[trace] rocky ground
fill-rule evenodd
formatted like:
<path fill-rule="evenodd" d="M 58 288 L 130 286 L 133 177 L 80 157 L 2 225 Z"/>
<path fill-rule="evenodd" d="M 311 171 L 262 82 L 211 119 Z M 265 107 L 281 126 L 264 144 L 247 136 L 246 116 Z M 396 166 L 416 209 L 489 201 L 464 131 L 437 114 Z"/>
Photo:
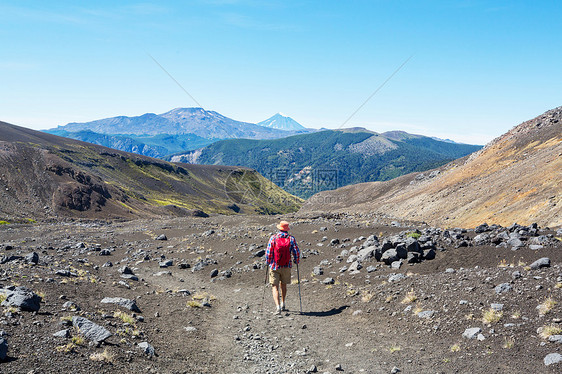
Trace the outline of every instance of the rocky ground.
<path fill-rule="evenodd" d="M 504 373 L 559 373 L 562 369 L 562 252 L 561 231 L 514 225 L 508 228 L 483 225 L 471 230 L 454 229 L 448 230 L 388 221 L 373 216 L 287 216 L 304 256 L 299 267 L 303 314 L 300 309 L 296 269 L 289 289 L 288 312 L 275 316 L 269 288 L 264 288 L 263 250 L 280 217 L 252 216 L 162 219 L 124 222 L 71 221 L 22 225 L 0 225 L 0 327 L 0 373 L 125 373 L 134 372 L 171 373 Z"/>

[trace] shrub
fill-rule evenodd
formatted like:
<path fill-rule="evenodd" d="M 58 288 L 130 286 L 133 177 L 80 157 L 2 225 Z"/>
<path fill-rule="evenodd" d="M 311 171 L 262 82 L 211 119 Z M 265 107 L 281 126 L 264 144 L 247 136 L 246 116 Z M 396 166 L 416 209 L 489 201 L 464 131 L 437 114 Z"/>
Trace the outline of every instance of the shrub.
<path fill-rule="evenodd" d="M 408 304 L 414 302 L 418 299 L 413 289 L 411 289 L 406 295 L 402 301 L 400 302 L 403 304 Z"/>
<path fill-rule="evenodd" d="M 186 307 L 197 308 L 201 308 L 202 306 L 202 304 L 197 301 L 193 300 L 191 301 L 187 301 L 186 305 L 188 306 Z"/>
<path fill-rule="evenodd" d="M 417 239 L 422 236 L 420 235 L 422 234 L 415 232 L 410 232 L 406 234 L 407 237 L 411 237 L 412 238 Z"/>
<path fill-rule="evenodd" d="M 498 311 L 491 308 L 483 312 L 482 321 L 483 323 L 488 324 L 496 323 L 500 321 L 503 316 L 503 312 L 502 311 Z"/>
<path fill-rule="evenodd" d="M 558 335 L 562 334 L 562 328 L 559 327 L 554 325 L 550 325 L 548 326 L 544 326 L 538 329 L 539 330 L 539 334 L 542 338 L 546 339 L 550 336 L 554 335 Z"/>
<path fill-rule="evenodd" d="M 107 347 L 103 352 L 99 353 L 94 353 L 88 358 L 93 361 L 106 362 L 110 363 L 114 361 L 114 355 L 108 351 Z"/>
<path fill-rule="evenodd" d="M 72 343 L 76 345 L 77 346 L 83 345 L 85 344 L 85 340 L 82 336 L 78 335 L 77 336 L 73 336 L 71 339 Z"/>
<path fill-rule="evenodd" d="M 548 313 L 553 309 L 556 304 L 556 300 L 555 302 L 551 297 L 549 297 L 542 303 L 538 305 L 537 309 L 539 310 L 539 314 L 542 316 L 546 315 Z"/>
<path fill-rule="evenodd" d="M 58 352 L 63 353 L 68 353 L 75 352 L 76 345 L 72 342 L 62 346 L 58 346 L 54 349 Z"/>

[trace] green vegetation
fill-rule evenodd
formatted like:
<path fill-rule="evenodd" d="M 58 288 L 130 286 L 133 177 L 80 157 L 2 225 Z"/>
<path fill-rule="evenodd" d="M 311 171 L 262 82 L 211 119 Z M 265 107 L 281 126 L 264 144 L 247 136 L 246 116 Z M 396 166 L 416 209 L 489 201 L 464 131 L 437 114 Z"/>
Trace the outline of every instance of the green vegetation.
<path fill-rule="evenodd" d="M 45 132 L 56 135 L 100 145 L 119 150 L 129 152 L 136 153 L 152 157 L 161 158 L 180 152 L 194 150 L 208 145 L 220 139 L 209 139 L 198 136 L 194 134 L 183 134 L 175 135 L 165 134 L 150 136 L 146 136 L 118 134 L 111 135 L 98 133 L 89 130 L 74 132 L 56 129 L 43 131 Z"/>
<path fill-rule="evenodd" d="M 1 220 L 3 221 L 0 221 L 0 225 L 7 225 L 11 223 L 6 221 Z"/>
<path fill-rule="evenodd" d="M 160 209 L 167 206 L 174 206 L 190 210 L 198 209 L 206 213 L 233 214 L 239 211 L 246 213 L 279 214 L 294 212 L 300 208 L 302 200 L 286 192 L 266 179 L 256 171 L 243 169 L 239 172 L 232 168 L 219 168 L 196 165 L 181 166 L 164 161 L 145 158 L 140 156 L 127 156 L 119 153 L 101 152 L 95 148 L 69 143 L 66 149 L 50 148 L 53 153 L 72 164 L 81 173 L 100 178 L 91 182 L 106 199 L 116 198 L 115 204 L 125 211 L 139 212 L 146 211 L 148 205 Z M 224 192 L 242 190 L 243 195 L 250 188 L 255 189 L 243 202 Z M 236 179 L 237 173 L 250 176 L 250 181 Z M 73 178 L 77 171 L 70 172 L 62 171 Z M 108 189 L 116 189 L 120 192 L 115 194 Z M 229 186 L 235 182 L 234 188 Z"/>
<path fill-rule="evenodd" d="M 415 232 L 409 232 L 411 233 L 407 233 L 406 236 L 409 237 L 416 239 L 419 239 L 417 238 L 421 237 L 421 233 Z"/>
<path fill-rule="evenodd" d="M 253 168 L 285 190 L 297 196 L 306 198 L 317 192 L 332 189 L 350 184 L 372 181 L 386 181 L 411 172 L 429 170 L 482 148 L 478 146 L 442 142 L 424 137 L 393 140 L 382 135 L 364 132 L 322 131 L 314 133 L 292 136 L 287 138 L 267 140 L 230 139 L 216 142 L 204 148 L 198 162 L 204 164 L 216 164 L 242 166 Z"/>

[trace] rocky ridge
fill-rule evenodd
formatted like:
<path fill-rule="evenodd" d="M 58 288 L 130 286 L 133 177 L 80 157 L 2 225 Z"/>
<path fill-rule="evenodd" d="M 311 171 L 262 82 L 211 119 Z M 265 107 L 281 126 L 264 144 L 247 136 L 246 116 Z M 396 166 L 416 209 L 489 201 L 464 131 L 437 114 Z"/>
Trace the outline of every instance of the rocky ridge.
<path fill-rule="evenodd" d="M 439 227 L 473 227 L 485 221 L 506 226 L 516 221 L 526 225 L 536 222 L 543 226 L 560 227 L 562 223 L 560 187 L 562 183 L 562 106 L 521 124 L 491 142 L 483 149 L 465 158 L 457 160 L 431 172 L 413 173 L 385 182 L 375 182 L 343 187 L 337 190 L 321 192 L 309 199 L 302 208 L 301 212 L 347 212 L 378 213 L 404 220 L 424 221 Z"/>

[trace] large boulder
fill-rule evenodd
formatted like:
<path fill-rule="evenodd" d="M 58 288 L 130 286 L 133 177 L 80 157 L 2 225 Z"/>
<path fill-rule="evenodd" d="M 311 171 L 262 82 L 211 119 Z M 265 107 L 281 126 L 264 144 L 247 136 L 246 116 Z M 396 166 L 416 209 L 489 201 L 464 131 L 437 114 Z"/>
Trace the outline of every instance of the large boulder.
<path fill-rule="evenodd" d="M 390 265 L 391 263 L 400 259 L 396 250 L 396 249 L 393 248 L 388 250 L 383 253 L 380 259 L 380 261 L 384 262 L 386 265 Z"/>
<path fill-rule="evenodd" d="M 373 255 L 377 247 L 371 246 L 360 250 L 357 254 L 357 260 L 361 262 L 363 262 L 371 258 Z"/>
<path fill-rule="evenodd" d="M 1 337 L 0 338 L 0 361 L 5 361 L 7 357 L 8 348 L 8 344 L 6 339 Z"/>
<path fill-rule="evenodd" d="M 17 307 L 23 311 L 37 312 L 40 308 L 40 303 L 42 298 L 36 294 L 31 290 L 27 288 L 22 286 L 23 287 L 17 287 L 12 290 L 8 289 L 0 290 L 0 292 L 6 294 L 6 299 L 2 302 L 1 306 L 12 306 Z"/>
<path fill-rule="evenodd" d="M 104 341 L 112 335 L 108 330 L 83 317 L 75 316 L 72 319 L 73 326 L 78 328 L 81 335 L 95 343 L 98 343 Z"/>
<path fill-rule="evenodd" d="M 530 265 L 530 267 L 532 270 L 536 270 L 540 268 L 546 267 L 550 267 L 551 263 L 550 259 L 548 257 L 544 257 L 537 260 Z"/>
<path fill-rule="evenodd" d="M 410 237 L 406 239 L 405 244 L 407 252 L 413 252 L 422 253 L 422 251 L 419 242 L 415 239 Z"/>

